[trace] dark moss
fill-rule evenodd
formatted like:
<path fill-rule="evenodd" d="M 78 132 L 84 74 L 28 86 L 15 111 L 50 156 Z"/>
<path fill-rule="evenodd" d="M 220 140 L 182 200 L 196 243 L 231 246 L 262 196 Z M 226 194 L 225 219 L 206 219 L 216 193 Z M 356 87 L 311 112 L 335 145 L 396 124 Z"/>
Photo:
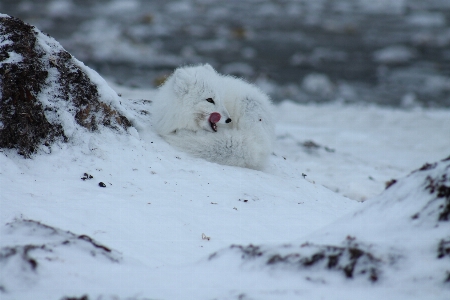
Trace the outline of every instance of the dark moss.
<path fill-rule="evenodd" d="M 398 181 L 395 179 L 391 179 L 391 180 L 386 182 L 385 185 L 385 189 L 387 189 L 396 183 Z"/>
<path fill-rule="evenodd" d="M 240 245 L 231 245 L 230 249 L 236 248 L 240 249 L 242 252 L 242 258 L 244 259 L 249 258 L 253 258 L 262 256 L 263 254 L 259 246 L 255 246 L 251 244 L 250 245 L 245 247 Z"/>
<path fill-rule="evenodd" d="M 90 237 L 86 235 L 81 235 L 77 237 L 79 238 L 77 239 L 83 240 L 91 244 L 95 247 L 100 249 L 109 253 L 112 252 L 110 251 L 112 250 L 107 247 L 96 242 Z"/>
<path fill-rule="evenodd" d="M 67 296 L 60 299 L 63 300 L 89 300 L 89 297 L 87 295 L 83 295 L 79 297 L 73 296 L 75 297 L 67 297 Z"/>
<path fill-rule="evenodd" d="M 14 52 L 22 55 L 23 61 L 16 63 L 5 63 L 0 66 L 1 86 L 2 97 L 0 103 L 0 122 L 4 125 L 0 126 L 0 148 L 14 148 L 23 156 L 28 157 L 38 149 L 39 145 L 51 145 L 56 139 L 66 140 L 61 124 L 52 124 L 46 119 L 43 106 L 37 99 L 45 84 L 48 74 L 40 59 L 44 56 L 45 52 L 36 45 L 36 33 L 33 26 L 24 23 L 17 18 L 4 17 L 0 19 L 0 37 L 1 41 L 9 40 L 13 43 L 5 43 L 0 48 L 0 58 L 2 62 L 9 57 L 8 52 Z"/>
<path fill-rule="evenodd" d="M 434 169 L 437 165 L 437 163 L 429 164 L 430 163 L 426 163 L 418 170 L 421 171 L 431 170 Z"/>
<path fill-rule="evenodd" d="M 437 258 L 441 259 L 447 256 L 449 259 L 450 257 L 450 238 L 446 238 L 448 239 L 442 239 L 438 245 L 438 249 L 437 254 L 438 252 Z"/>
<path fill-rule="evenodd" d="M 423 216 L 431 217 L 435 216 L 437 222 L 445 222 L 450 220 L 450 179 L 447 173 L 450 167 L 450 165 L 446 162 L 449 160 L 443 160 L 440 164 L 447 165 L 439 175 L 426 175 L 423 184 L 425 190 L 431 194 L 423 208 L 411 217 L 413 219 L 418 219 Z M 420 169 L 413 172 L 413 173 L 435 169 L 439 165 L 435 163 L 433 164 L 426 164 Z"/>
<path fill-rule="evenodd" d="M 19 256 L 21 261 L 23 262 L 23 268 L 26 268 L 32 271 L 36 270 L 38 266 L 38 263 L 29 253 L 37 249 L 43 250 L 48 252 L 51 251 L 44 246 L 46 245 L 36 245 L 28 244 L 28 245 L 9 247 L 4 247 L 0 249 L 0 262 L 5 261 L 9 259 L 14 256 Z"/>
<path fill-rule="evenodd" d="M 329 270 L 336 270 L 341 272 L 348 278 L 353 278 L 356 276 L 367 276 L 368 279 L 373 282 L 377 281 L 379 277 L 379 267 L 381 260 L 376 257 L 357 243 L 354 238 L 346 239 L 344 246 L 318 245 L 308 243 L 301 245 L 300 249 L 293 248 L 291 253 L 284 255 L 278 253 L 270 254 L 258 246 L 250 245 L 246 247 L 237 245 L 230 246 L 233 249 L 238 249 L 241 253 L 241 258 L 245 260 L 250 259 L 256 259 L 261 257 L 265 260 L 266 264 L 273 267 L 281 265 L 303 268 L 309 268 L 315 266 L 321 266 Z M 313 249 L 312 254 L 305 255 L 302 253 L 305 248 L 309 254 Z M 217 257 L 217 254 L 209 258 Z"/>
<path fill-rule="evenodd" d="M 432 194 L 436 194 L 436 197 L 443 200 L 443 203 L 439 206 L 438 219 L 440 221 L 449 221 L 450 217 L 450 186 L 447 186 L 448 179 L 446 174 L 442 174 L 439 178 L 433 178 L 430 176 L 426 176 L 426 185 L 425 189 L 428 190 Z"/>

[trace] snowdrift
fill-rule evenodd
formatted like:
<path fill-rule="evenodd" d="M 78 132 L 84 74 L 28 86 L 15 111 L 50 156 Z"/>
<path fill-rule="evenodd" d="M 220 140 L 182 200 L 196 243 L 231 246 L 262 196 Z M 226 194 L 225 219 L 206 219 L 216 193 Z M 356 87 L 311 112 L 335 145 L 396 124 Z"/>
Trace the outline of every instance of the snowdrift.
<path fill-rule="evenodd" d="M 323 242 L 327 240 L 328 244 L 318 244 L 307 242 L 298 245 L 286 244 L 277 246 L 263 245 L 250 245 L 246 246 L 234 245 L 211 255 L 208 260 L 220 260 L 222 256 L 233 255 L 235 260 L 240 261 L 247 267 L 252 266 L 261 270 L 281 269 L 301 273 L 308 281 L 313 277 L 324 284 L 330 279 L 323 271 L 338 271 L 347 278 L 363 277 L 373 282 L 380 280 L 387 281 L 411 282 L 422 280 L 442 288 L 449 288 L 450 276 L 450 157 L 440 162 L 425 165 L 405 178 L 392 181 L 385 192 L 368 202 L 366 206 L 340 221 L 308 237 L 306 241 Z"/>

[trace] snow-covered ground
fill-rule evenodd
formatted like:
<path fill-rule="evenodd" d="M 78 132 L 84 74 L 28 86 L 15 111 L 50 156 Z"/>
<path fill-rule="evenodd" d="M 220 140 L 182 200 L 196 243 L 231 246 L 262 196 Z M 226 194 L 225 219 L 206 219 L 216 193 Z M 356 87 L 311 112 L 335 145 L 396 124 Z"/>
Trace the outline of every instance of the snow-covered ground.
<path fill-rule="evenodd" d="M 431 163 L 450 156 L 450 110 L 394 110 L 374 106 L 318 105 L 300 105 L 285 101 L 275 107 L 277 143 L 268 167 L 264 172 L 215 164 L 191 157 L 172 148 L 152 131 L 150 126 L 152 90 L 135 90 L 113 85 L 114 89 L 123 96 L 121 103 L 130 115 L 134 114 L 137 131 L 131 128 L 128 134 L 121 134 L 105 128 L 94 134 L 80 128 L 70 143 L 55 146 L 50 154 L 41 153 L 25 160 L 13 151 L 3 150 L 0 154 L 0 298 L 5 299 L 59 299 L 63 297 L 88 295 L 89 299 L 410 299 L 448 299 L 450 288 L 445 276 L 450 269 L 450 257 L 436 259 L 439 241 L 449 237 L 449 222 L 438 222 L 426 217 L 413 222 L 410 217 L 425 206 L 430 193 L 423 190 L 426 176 L 433 178 L 448 171 L 448 162 L 442 162 L 435 168 L 415 173 L 384 191 L 386 181 L 406 176 L 427 162 Z M 336 260 L 332 267 L 296 261 L 300 256 L 320 260 L 314 252 Z"/>

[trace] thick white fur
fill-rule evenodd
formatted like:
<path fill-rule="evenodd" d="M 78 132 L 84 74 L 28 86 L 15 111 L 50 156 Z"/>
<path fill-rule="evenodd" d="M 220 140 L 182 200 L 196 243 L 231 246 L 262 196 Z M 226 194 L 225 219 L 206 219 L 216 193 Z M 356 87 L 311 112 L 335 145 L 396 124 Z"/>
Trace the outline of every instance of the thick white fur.
<path fill-rule="evenodd" d="M 263 169 L 268 157 L 272 153 L 274 130 L 271 102 L 267 95 L 262 92 L 256 87 L 237 78 L 218 74 L 209 64 L 199 66 L 178 68 L 159 89 L 153 103 L 153 126 L 157 133 L 173 146 L 193 155 L 216 163 L 257 169 Z M 208 119 L 212 112 L 219 112 L 222 117 L 215 133 L 211 128 Z M 215 105 L 205 100 L 209 98 L 213 98 Z M 226 125 L 225 121 L 228 118 L 232 118 L 231 122 Z"/>

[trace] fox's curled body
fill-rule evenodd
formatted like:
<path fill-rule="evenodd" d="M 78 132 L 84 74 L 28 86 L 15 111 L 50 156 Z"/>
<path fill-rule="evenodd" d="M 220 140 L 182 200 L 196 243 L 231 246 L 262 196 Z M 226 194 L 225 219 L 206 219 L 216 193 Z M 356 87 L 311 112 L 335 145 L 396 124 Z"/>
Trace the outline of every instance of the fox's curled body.
<path fill-rule="evenodd" d="M 222 75 L 217 72 L 208 64 L 199 66 L 178 68 L 159 89 L 153 104 L 153 127 L 165 140 L 175 147 L 197 157 L 221 164 L 257 169 L 263 169 L 272 150 L 274 137 L 273 110 L 270 98 L 256 87 L 238 78 Z M 220 114 L 220 120 L 213 124 L 211 114 Z"/>

